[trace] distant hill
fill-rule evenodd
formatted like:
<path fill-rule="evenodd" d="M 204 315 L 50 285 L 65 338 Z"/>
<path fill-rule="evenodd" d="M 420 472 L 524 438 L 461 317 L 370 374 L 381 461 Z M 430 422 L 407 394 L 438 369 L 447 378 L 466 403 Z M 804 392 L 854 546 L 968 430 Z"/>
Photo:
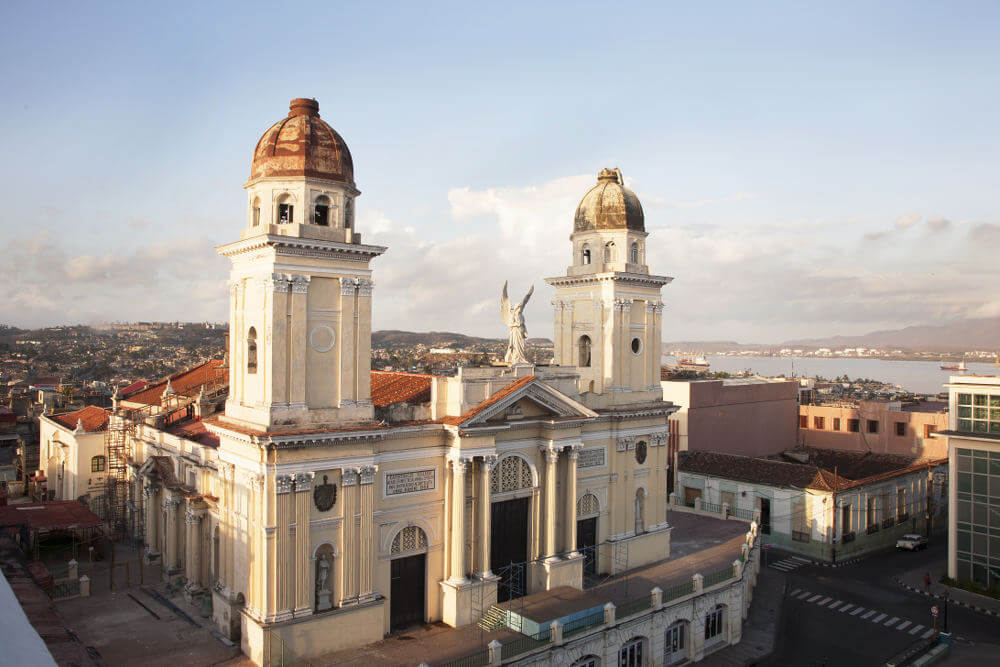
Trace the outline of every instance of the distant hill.
<path fill-rule="evenodd" d="M 734 350 L 748 350 L 774 347 L 765 345 L 751 344 L 742 344 L 735 341 L 672 341 L 663 343 L 663 348 L 666 353 L 672 350 L 679 350 L 709 354 L 724 352 Z"/>
<path fill-rule="evenodd" d="M 912 350 L 932 351 L 995 350 L 1000 349 L 1000 317 L 990 318 L 954 320 L 940 325 L 930 325 L 910 326 L 896 330 L 877 331 L 857 336 L 836 336 L 821 338 L 792 340 L 784 342 L 781 346 L 816 347 L 888 347 Z"/>
<path fill-rule="evenodd" d="M 420 344 L 430 347 L 466 348 L 475 345 L 505 343 L 506 339 L 475 337 L 453 332 L 414 332 L 395 330 L 380 330 L 372 333 L 372 346 L 376 348 L 387 348 L 402 347 Z M 529 345 L 540 346 L 552 345 L 551 339 L 543 338 L 529 338 L 527 341 Z"/>

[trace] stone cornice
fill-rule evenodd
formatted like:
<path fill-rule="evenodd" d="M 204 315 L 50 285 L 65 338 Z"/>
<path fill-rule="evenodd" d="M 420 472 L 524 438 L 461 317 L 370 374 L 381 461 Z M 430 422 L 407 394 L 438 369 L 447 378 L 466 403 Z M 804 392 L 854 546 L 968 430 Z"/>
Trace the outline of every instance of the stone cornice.
<path fill-rule="evenodd" d="M 371 259 L 384 253 L 388 247 L 362 244 L 353 244 L 326 240 L 274 235 L 261 234 L 256 236 L 217 247 L 216 250 L 221 256 L 232 257 L 264 248 L 274 248 L 281 254 L 297 254 L 301 252 L 311 253 L 315 252 L 326 256 L 332 253 L 342 255 L 349 258 L 353 256 L 362 259 Z"/>
<path fill-rule="evenodd" d="M 567 286 L 594 285 L 604 282 L 612 282 L 643 287 L 652 287 L 659 288 L 672 282 L 673 277 L 622 272 L 608 272 L 575 276 L 563 276 L 546 278 L 545 282 L 553 286 Z"/>

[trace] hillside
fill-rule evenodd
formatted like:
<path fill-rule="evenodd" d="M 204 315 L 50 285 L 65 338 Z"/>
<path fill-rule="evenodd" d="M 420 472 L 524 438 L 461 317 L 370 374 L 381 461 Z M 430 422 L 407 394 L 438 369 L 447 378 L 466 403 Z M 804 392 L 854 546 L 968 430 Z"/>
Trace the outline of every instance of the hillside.
<path fill-rule="evenodd" d="M 910 326 L 896 330 L 877 331 L 857 336 L 834 336 L 822 338 L 791 340 L 784 342 L 781 346 L 816 347 L 889 347 L 910 350 L 933 351 L 993 350 L 1000 349 L 1000 317 L 994 318 L 968 319 L 956 320 L 939 325 L 928 325 Z"/>
<path fill-rule="evenodd" d="M 468 348 L 478 345 L 490 345 L 505 344 L 507 339 L 476 337 L 454 332 L 415 332 L 396 330 L 380 330 L 372 333 L 372 348 L 393 348 L 410 346 L 420 344 L 430 347 Z M 553 344 L 546 338 L 528 338 L 528 344 L 534 346 L 544 346 Z"/>

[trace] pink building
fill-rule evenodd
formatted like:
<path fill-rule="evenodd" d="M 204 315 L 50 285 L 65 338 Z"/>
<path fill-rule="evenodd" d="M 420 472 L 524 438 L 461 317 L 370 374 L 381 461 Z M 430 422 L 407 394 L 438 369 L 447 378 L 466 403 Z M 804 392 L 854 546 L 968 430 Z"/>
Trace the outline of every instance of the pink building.
<path fill-rule="evenodd" d="M 764 456 L 795 448 L 797 442 L 798 382 L 757 378 L 734 378 L 723 380 L 692 380 L 674 379 L 661 381 L 664 399 L 682 408 L 671 417 L 671 436 L 676 442 L 678 451 L 709 451 L 746 456 Z"/>
<path fill-rule="evenodd" d="M 946 458 L 948 454 L 946 441 L 930 436 L 936 431 L 948 429 L 948 403 L 941 401 L 918 401 L 907 403 L 896 401 L 861 401 L 856 404 L 847 403 L 818 405 L 802 405 L 799 409 L 799 436 L 801 444 L 811 447 L 935 458 Z"/>

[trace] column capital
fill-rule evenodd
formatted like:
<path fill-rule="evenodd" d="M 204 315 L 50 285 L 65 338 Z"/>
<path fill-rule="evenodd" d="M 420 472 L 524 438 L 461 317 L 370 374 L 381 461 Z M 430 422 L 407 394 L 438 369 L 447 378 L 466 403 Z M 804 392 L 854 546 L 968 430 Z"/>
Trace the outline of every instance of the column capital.
<path fill-rule="evenodd" d="M 291 282 L 291 278 L 288 274 L 278 273 L 272 273 L 266 281 L 267 285 L 276 293 L 287 292 Z"/>
<path fill-rule="evenodd" d="M 378 468 L 374 465 L 369 466 L 362 466 L 359 470 L 360 484 L 365 485 L 373 484 L 375 473 Z"/>
<path fill-rule="evenodd" d="M 374 284 L 373 280 L 365 278 L 359 278 L 357 281 L 357 293 L 359 297 L 368 297 L 372 296 Z"/>
<path fill-rule="evenodd" d="M 482 457 L 483 466 L 486 471 L 490 471 L 495 466 L 498 459 L 498 455 L 492 454 L 494 455 L 486 455 Z"/>
<path fill-rule="evenodd" d="M 552 445 L 541 445 L 539 448 L 545 457 L 548 463 L 555 463 L 558 459 L 559 449 Z"/>
<path fill-rule="evenodd" d="M 315 472 L 296 473 L 294 476 L 295 492 L 303 492 L 311 490 L 313 480 L 315 476 Z"/>
<path fill-rule="evenodd" d="M 345 487 L 354 486 L 358 484 L 359 478 L 359 468 L 342 468 L 342 486 Z"/>
<path fill-rule="evenodd" d="M 293 294 L 305 294 L 308 292 L 308 288 L 311 278 L 309 275 L 295 274 L 290 276 L 290 282 Z"/>
<path fill-rule="evenodd" d="M 341 286 L 341 296 L 354 296 L 356 289 L 356 284 L 355 279 L 349 278 L 340 278 Z"/>
<path fill-rule="evenodd" d="M 286 494 L 291 492 L 293 477 L 292 475 L 284 474 L 284 475 L 275 475 L 275 488 L 277 494 Z"/>
<path fill-rule="evenodd" d="M 573 461 L 577 460 L 579 457 L 580 452 L 579 452 L 581 445 L 577 444 L 573 445 L 570 445 L 564 448 L 564 450 L 567 454 L 568 458 Z"/>
<path fill-rule="evenodd" d="M 172 510 L 179 506 L 182 502 L 180 498 L 175 497 L 171 496 L 168 496 L 163 499 L 163 508 L 168 511 Z"/>
<path fill-rule="evenodd" d="M 207 512 L 203 509 L 189 508 L 185 511 L 185 524 L 191 525 L 199 523 L 204 517 Z"/>
<path fill-rule="evenodd" d="M 468 456 L 459 456 L 457 455 L 448 457 L 448 463 L 456 473 L 464 474 L 467 470 L 468 465 L 473 461 L 473 458 Z"/>

